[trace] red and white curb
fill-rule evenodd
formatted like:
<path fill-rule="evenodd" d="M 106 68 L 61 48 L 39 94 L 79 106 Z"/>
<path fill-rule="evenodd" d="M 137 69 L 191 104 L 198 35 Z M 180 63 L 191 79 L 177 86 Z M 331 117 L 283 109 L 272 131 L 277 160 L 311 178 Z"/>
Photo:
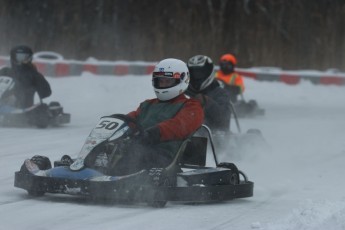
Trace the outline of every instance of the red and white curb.
<path fill-rule="evenodd" d="M 146 75 L 151 74 L 156 63 L 148 62 L 109 62 L 111 61 L 89 62 L 60 60 L 56 61 L 39 59 L 40 60 L 34 60 L 33 62 L 44 76 L 51 77 L 58 77 L 79 76 L 84 72 L 90 72 L 96 75 L 112 75 L 116 76 L 137 75 Z M 345 73 L 320 72 L 318 71 L 290 71 L 276 70 L 272 71 L 264 67 L 262 68 L 237 68 L 236 71 L 245 77 L 254 79 L 260 81 L 276 81 L 283 82 L 290 85 L 296 85 L 302 80 L 308 80 L 315 84 L 330 85 L 345 85 Z M 7 57 L 0 56 L 0 67 L 3 66 L 9 65 L 9 58 Z"/>

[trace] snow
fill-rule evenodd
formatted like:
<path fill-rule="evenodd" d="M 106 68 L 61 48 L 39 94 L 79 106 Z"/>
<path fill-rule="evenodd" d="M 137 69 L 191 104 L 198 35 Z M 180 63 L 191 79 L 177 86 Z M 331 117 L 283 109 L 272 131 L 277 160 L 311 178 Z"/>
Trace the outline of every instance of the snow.
<path fill-rule="evenodd" d="M 255 184 L 253 197 L 218 203 L 196 204 L 186 204 L 178 202 L 169 202 L 164 209 L 155 209 L 145 205 L 111 204 L 93 203 L 83 198 L 65 195 L 46 194 L 43 198 L 28 198 L 26 191 L 13 186 L 14 172 L 18 170 L 25 159 L 37 154 L 48 156 L 52 161 L 57 160 L 64 154 L 75 156 L 80 150 L 86 137 L 101 116 L 116 113 L 126 113 L 133 110 L 145 99 L 154 97 L 149 76 L 129 76 L 123 77 L 95 76 L 85 72 L 82 76 L 61 78 L 48 78 L 54 94 L 44 101 L 59 101 L 67 112 L 72 114 L 71 124 L 56 128 L 41 129 L 31 128 L 0 128 L 0 205 L 1 229 L 128 229 L 213 229 L 233 229 L 284 230 L 301 229 L 306 230 L 337 229 L 345 229 L 345 185 L 342 177 L 345 173 L 345 87 L 314 85 L 306 80 L 294 86 L 278 82 L 260 82 L 245 78 L 246 90 L 244 97 L 248 100 L 255 99 L 266 112 L 265 117 L 247 118 L 240 119 L 242 131 L 252 128 L 260 129 L 270 147 L 270 151 L 260 151 L 256 149 L 240 158 L 232 158 L 230 154 L 222 153 L 221 157 L 235 163 Z M 236 125 L 232 123 L 234 131 Z"/>

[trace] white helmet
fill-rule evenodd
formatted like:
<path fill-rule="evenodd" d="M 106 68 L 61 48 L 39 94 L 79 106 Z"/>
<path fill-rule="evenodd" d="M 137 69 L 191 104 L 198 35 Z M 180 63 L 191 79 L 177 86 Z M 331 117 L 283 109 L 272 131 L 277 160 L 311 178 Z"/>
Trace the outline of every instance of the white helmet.
<path fill-rule="evenodd" d="M 191 57 L 188 61 L 188 67 L 190 74 L 190 85 L 194 90 L 198 91 L 198 92 L 203 90 L 204 89 L 212 83 L 215 77 L 214 72 L 214 65 L 212 60 L 210 57 L 203 55 L 198 55 Z"/>
<path fill-rule="evenodd" d="M 172 99 L 185 92 L 188 87 L 190 78 L 188 69 L 186 65 L 183 61 L 177 59 L 169 58 L 170 59 L 165 59 L 161 61 L 156 65 L 152 75 L 152 84 L 154 88 L 155 93 L 158 99 L 162 101 L 166 101 Z"/>

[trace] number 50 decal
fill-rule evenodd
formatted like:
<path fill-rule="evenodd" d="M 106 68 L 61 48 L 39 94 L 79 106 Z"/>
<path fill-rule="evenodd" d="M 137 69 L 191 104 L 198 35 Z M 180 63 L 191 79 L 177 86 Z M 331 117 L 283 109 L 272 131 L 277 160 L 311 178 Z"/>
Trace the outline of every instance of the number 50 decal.
<path fill-rule="evenodd" d="M 118 125 L 118 123 L 117 122 L 113 122 L 106 120 L 104 120 L 100 122 L 96 128 L 96 129 L 100 129 L 104 128 L 108 130 L 111 130 L 117 127 Z"/>

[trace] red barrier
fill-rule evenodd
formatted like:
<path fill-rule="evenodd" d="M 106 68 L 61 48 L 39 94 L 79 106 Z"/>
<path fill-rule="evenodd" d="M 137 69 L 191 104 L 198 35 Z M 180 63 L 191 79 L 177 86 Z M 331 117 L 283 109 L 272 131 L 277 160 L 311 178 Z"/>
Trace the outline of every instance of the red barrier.
<path fill-rule="evenodd" d="M 300 81 L 300 76 L 296 75 L 288 74 L 281 74 L 279 77 L 279 81 L 281 81 L 287 84 L 294 85 L 298 84 Z"/>
<path fill-rule="evenodd" d="M 44 75 L 46 75 L 46 63 L 38 62 L 34 62 L 34 64 L 37 68 L 38 71 Z"/>
<path fill-rule="evenodd" d="M 146 67 L 146 71 L 145 74 L 152 74 L 154 70 L 155 66 L 153 65 L 149 65 Z"/>
<path fill-rule="evenodd" d="M 84 70 L 97 75 L 113 75 L 117 76 L 134 75 L 138 76 L 143 75 L 149 75 L 154 71 L 155 65 L 154 63 L 140 63 L 140 64 L 128 62 L 129 63 L 116 62 L 103 64 L 91 63 L 87 63 L 79 61 L 70 61 L 72 62 L 64 61 L 47 61 L 39 59 L 33 61 L 39 71 L 45 76 L 53 77 L 72 76 L 79 76 Z M 312 82 L 313 84 L 334 85 L 345 85 L 345 73 L 336 73 L 336 74 L 317 72 L 302 72 L 297 74 L 291 71 L 284 71 L 279 69 L 278 71 L 264 71 L 257 68 L 252 69 L 236 69 L 237 72 L 247 78 L 263 81 L 279 81 L 291 85 L 296 85 L 303 79 Z M 0 56 L 0 66 L 9 65 L 9 58 L 4 56 Z"/>
<path fill-rule="evenodd" d="M 115 65 L 114 72 L 115 75 L 120 75 L 120 76 L 129 74 L 129 66 L 127 65 Z"/>
<path fill-rule="evenodd" d="M 6 60 L 2 59 L 0 59 L 0 66 L 5 66 L 6 64 Z"/>
<path fill-rule="evenodd" d="M 323 76 L 325 77 L 320 77 L 320 84 L 327 85 L 345 85 L 345 78 L 341 77 L 331 76 Z"/>
<path fill-rule="evenodd" d="M 241 75 L 242 75 L 249 78 L 256 79 L 257 78 L 257 74 L 253 72 L 241 71 L 235 71 L 238 73 Z"/>
<path fill-rule="evenodd" d="M 90 73 L 96 74 L 98 73 L 97 69 L 97 65 L 93 64 L 84 64 L 83 69 L 85 71 L 92 72 Z"/>
<path fill-rule="evenodd" d="M 70 73 L 70 65 L 66 63 L 56 63 L 55 68 L 55 72 L 57 77 L 66 76 L 68 76 Z"/>

